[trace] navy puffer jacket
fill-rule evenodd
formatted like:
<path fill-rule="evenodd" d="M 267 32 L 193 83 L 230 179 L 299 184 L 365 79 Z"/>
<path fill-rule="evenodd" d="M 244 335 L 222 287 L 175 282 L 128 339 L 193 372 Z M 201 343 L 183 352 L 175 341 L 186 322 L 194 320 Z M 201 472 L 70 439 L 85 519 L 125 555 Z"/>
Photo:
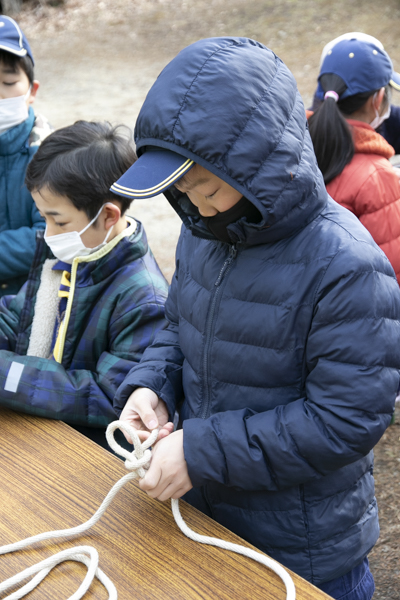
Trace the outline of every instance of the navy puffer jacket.
<path fill-rule="evenodd" d="M 230 227 L 231 245 L 212 239 L 186 197 L 171 190 L 165 194 L 185 222 L 176 254 L 176 270 L 166 307 L 169 323 L 119 389 L 117 403 L 121 408 L 135 386 L 151 387 L 166 403 L 171 415 L 179 404 L 184 433 L 184 453 L 194 487 L 186 499 L 232 530 L 316 585 L 337 577 L 358 565 L 376 542 L 379 530 L 373 478 L 372 450 L 389 423 L 399 385 L 400 347 L 400 293 L 391 265 L 358 220 L 328 197 L 314 155 L 303 106 L 294 78 L 279 58 L 262 45 L 249 39 L 217 38 L 199 41 L 181 52 L 163 71 L 148 94 L 137 121 L 136 140 L 139 156 L 149 145 L 168 148 L 189 157 L 243 193 L 260 210 L 262 222 L 250 225 L 243 219 Z"/>

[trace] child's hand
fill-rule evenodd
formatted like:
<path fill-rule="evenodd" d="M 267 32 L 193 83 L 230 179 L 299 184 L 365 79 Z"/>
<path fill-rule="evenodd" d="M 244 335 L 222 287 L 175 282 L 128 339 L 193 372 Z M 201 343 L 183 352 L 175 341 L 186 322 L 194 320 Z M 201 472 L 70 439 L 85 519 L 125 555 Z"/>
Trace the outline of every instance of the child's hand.
<path fill-rule="evenodd" d="M 168 412 L 165 404 L 152 390 L 145 388 L 137 388 L 130 396 L 120 416 L 120 420 L 125 421 L 137 430 L 139 436 L 142 441 L 148 438 L 150 431 L 160 427 L 158 440 L 169 435 L 173 430 L 173 423 L 168 422 Z M 125 436 L 129 443 L 133 441 L 124 433 Z"/>
<path fill-rule="evenodd" d="M 172 498 L 179 498 L 187 492 L 193 487 L 188 472 L 183 449 L 183 430 L 178 430 L 165 437 L 154 446 L 150 467 L 145 476 L 139 483 L 140 487 L 152 497 L 162 501 Z"/>

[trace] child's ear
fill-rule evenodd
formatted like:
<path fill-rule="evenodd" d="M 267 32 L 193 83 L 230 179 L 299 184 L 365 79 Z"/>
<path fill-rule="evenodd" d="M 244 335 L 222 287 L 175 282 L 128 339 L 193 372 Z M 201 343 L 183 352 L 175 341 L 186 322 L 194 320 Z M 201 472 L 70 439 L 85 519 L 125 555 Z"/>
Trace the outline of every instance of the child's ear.
<path fill-rule="evenodd" d="M 107 202 L 104 208 L 105 214 L 105 219 L 104 223 L 106 230 L 115 225 L 119 220 L 121 216 L 121 212 L 120 208 L 117 203 L 111 202 Z"/>
<path fill-rule="evenodd" d="M 371 96 L 373 108 L 377 110 L 379 112 L 380 109 L 385 95 L 385 89 L 383 86 L 377 93 L 375 97 L 375 95 Z"/>
<path fill-rule="evenodd" d="M 29 104 L 33 104 L 38 90 L 40 86 L 40 84 L 38 80 L 34 80 L 31 87 L 31 92 L 29 98 Z"/>

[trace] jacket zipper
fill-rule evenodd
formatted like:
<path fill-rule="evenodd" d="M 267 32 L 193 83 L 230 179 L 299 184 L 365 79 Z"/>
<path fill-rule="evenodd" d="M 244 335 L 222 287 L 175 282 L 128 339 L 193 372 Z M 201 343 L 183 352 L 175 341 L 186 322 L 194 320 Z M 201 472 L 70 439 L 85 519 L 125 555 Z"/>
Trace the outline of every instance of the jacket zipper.
<path fill-rule="evenodd" d="M 62 362 L 64 350 L 66 335 L 70 317 L 75 290 L 77 271 L 78 265 L 80 261 L 79 258 L 75 258 L 72 264 L 70 284 L 70 289 L 65 312 L 64 319 L 60 325 L 61 332 L 59 332 L 60 340 L 57 356 L 54 356 L 55 361 L 61 364 Z"/>
<path fill-rule="evenodd" d="M 233 244 L 230 248 L 228 257 L 225 261 L 214 284 L 214 288 L 209 311 L 207 318 L 206 327 L 205 348 L 203 361 L 204 398 L 199 417 L 203 419 L 208 418 L 210 409 L 211 393 L 209 378 L 209 355 L 210 355 L 212 335 L 214 330 L 215 318 L 215 313 L 222 282 L 233 266 L 233 262 L 237 255 L 237 250 Z"/>

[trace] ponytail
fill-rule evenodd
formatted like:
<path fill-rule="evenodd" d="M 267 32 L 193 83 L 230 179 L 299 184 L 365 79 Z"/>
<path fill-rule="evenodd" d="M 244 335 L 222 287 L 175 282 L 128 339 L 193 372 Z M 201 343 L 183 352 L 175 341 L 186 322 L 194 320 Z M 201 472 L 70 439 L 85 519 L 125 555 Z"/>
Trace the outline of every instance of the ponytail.
<path fill-rule="evenodd" d="M 334 92 L 327 95 L 318 109 L 309 119 L 309 128 L 319 168 L 323 174 L 325 185 L 331 181 L 342 172 L 344 168 L 351 160 L 354 154 L 354 144 L 351 130 L 338 105 L 338 98 L 348 88 L 340 77 L 334 74 L 325 74 L 319 79 L 324 92 Z"/>

